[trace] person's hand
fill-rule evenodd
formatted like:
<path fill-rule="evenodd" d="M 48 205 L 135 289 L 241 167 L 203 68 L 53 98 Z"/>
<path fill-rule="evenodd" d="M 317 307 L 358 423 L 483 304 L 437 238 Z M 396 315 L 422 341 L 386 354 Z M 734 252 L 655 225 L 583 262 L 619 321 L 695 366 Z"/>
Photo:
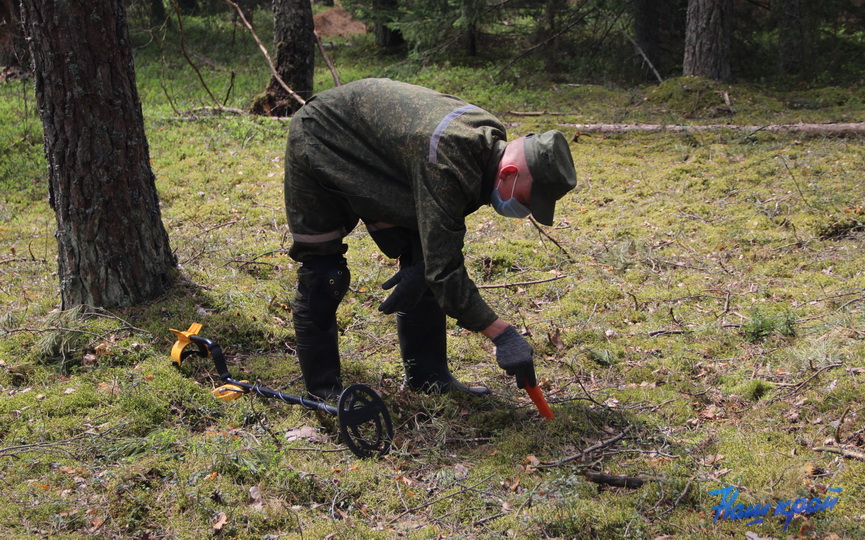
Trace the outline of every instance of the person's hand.
<path fill-rule="evenodd" d="M 509 326 L 492 340 L 496 347 L 496 358 L 498 365 L 510 375 L 515 376 L 518 388 L 523 389 L 527 384 L 531 387 L 537 386 L 534 368 L 532 347 L 516 330 L 513 326 Z"/>
<path fill-rule="evenodd" d="M 388 314 L 398 311 L 405 312 L 410 310 L 417 305 L 427 288 L 425 276 L 425 263 L 422 261 L 401 269 L 392 277 L 382 284 L 382 288 L 386 290 L 393 288 L 395 289 L 379 307 L 379 311 Z"/>

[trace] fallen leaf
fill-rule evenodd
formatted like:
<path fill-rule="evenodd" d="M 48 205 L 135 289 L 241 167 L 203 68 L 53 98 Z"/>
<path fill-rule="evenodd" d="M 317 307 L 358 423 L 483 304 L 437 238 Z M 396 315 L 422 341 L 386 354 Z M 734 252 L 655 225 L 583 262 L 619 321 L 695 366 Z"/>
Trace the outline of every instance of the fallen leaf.
<path fill-rule="evenodd" d="M 121 394 L 120 390 L 116 384 L 110 384 L 103 382 L 97 383 L 97 391 L 104 394 L 117 395 Z"/>
<path fill-rule="evenodd" d="M 223 527 L 227 524 L 227 516 L 225 512 L 219 512 L 214 516 L 213 521 L 213 529 L 216 531 L 221 531 Z"/>
<path fill-rule="evenodd" d="M 723 460 L 724 460 L 725 456 L 721 454 L 712 454 L 714 455 L 709 455 L 705 457 L 701 461 L 701 465 L 706 466 L 713 465 Z"/>
<path fill-rule="evenodd" d="M 395 479 L 396 480 L 408 486 L 409 486 L 413 485 L 413 481 L 409 478 L 406 477 L 402 475 L 398 475 Z"/>

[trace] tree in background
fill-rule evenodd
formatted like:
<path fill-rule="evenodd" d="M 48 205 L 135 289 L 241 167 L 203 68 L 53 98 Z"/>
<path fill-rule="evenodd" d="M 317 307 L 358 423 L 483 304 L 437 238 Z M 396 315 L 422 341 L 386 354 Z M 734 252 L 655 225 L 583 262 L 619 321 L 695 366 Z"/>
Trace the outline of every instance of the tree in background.
<path fill-rule="evenodd" d="M 0 69 L 11 66 L 18 67 L 26 67 L 27 62 L 26 51 L 22 37 L 19 31 L 19 6 L 17 0 L 0 0 Z"/>
<path fill-rule="evenodd" d="M 402 45 L 406 42 L 400 31 L 390 27 L 390 24 L 397 20 L 398 14 L 397 15 L 398 5 L 397 0 L 372 0 L 372 6 L 376 44 L 381 47 L 386 48 L 394 48 Z"/>
<path fill-rule="evenodd" d="M 163 294 L 174 281 L 176 263 L 162 221 L 137 90 L 124 8 L 120 0 L 23 0 L 21 5 L 25 31 L 29 39 L 35 72 L 35 90 L 43 126 L 45 150 L 49 165 L 49 201 L 56 214 L 60 289 L 63 309 L 79 305 L 102 307 L 135 305 Z"/>
<path fill-rule="evenodd" d="M 796 75 L 801 73 L 805 52 L 805 31 L 802 6 L 801 0 L 779 0 L 778 5 L 779 12 L 778 17 L 778 43 L 779 65 L 782 74 L 789 75 Z"/>
<path fill-rule="evenodd" d="M 164 23 L 167 18 L 167 13 L 162 0 L 150 0 L 150 20 L 151 26 L 157 27 Z"/>
<path fill-rule="evenodd" d="M 683 75 L 703 76 L 721 82 L 728 82 L 732 80 L 731 62 L 732 40 L 732 0 L 689 0 L 687 14 L 685 45 L 683 65 Z"/>
<path fill-rule="evenodd" d="M 287 86 L 303 99 L 308 99 L 313 93 L 315 50 L 314 24 L 311 4 L 310 0 L 273 0 L 273 10 L 275 19 L 274 26 L 274 45 L 276 53 L 275 70 Z M 263 95 L 258 98 L 252 108 L 253 113 L 274 116 L 289 116 L 302 105 L 284 89 L 276 77 L 272 77 Z"/>

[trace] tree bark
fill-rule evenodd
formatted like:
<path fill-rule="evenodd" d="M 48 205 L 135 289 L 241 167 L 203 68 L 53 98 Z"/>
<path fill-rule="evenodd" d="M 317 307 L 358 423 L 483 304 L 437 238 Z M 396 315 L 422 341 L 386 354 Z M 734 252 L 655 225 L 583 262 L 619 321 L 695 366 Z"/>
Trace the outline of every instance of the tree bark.
<path fill-rule="evenodd" d="M 161 218 L 154 177 L 151 169 L 142 111 L 137 91 L 124 9 L 120 0 L 22 0 L 22 13 L 34 63 L 36 97 L 43 125 L 45 150 L 49 166 L 49 201 L 56 214 L 60 289 L 63 309 L 83 304 L 100 307 L 136 305 L 164 293 L 174 280 L 176 263 Z"/>
<path fill-rule="evenodd" d="M 634 22 L 634 32 L 637 45 L 645 56 L 645 60 L 655 71 L 660 64 L 660 19 L 659 4 L 658 0 L 636 0 L 633 2 Z"/>
<path fill-rule="evenodd" d="M 162 25 L 166 21 L 167 17 L 167 13 L 164 5 L 162 0 L 150 0 L 151 7 L 150 18 L 151 26 L 157 27 Z"/>
<path fill-rule="evenodd" d="M 394 21 L 398 7 L 397 0 L 373 0 L 372 6 L 375 13 L 376 19 L 374 26 L 376 44 L 380 47 L 387 48 L 393 48 L 401 46 L 405 43 L 404 37 L 399 31 L 390 29 L 387 24 Z"/>
<path fill-rule="evenodd" d="M 786 75 L 797 75 L 801 73 L 805 52 L 805 39 L 802 8 L 801 0 L 779 0 L 779 39 L 778 43 L 779 61 L 781 72 Z"/>
<path fill-rule="evenodd" d="M 26 47 L 19 30 L 18 23 L 20 18 L 19 13 L 19 6 L 17 0 L 0 0 L 0 68 L 9 67 L 18 67 L 28 69 L 28 58 L 26 54 Z"/>
<path fill-rule="evenodd" d="M 732 81 L 731 64 L 732 36 L 732 0 L 689 0 L 687 14 L 683 75 L 701 76 L 722 82 Z"/>
<path fill-rule="evenodd" d="M 316 42 L 314 32 L 314 23 L 310 0 L 274 0 L 273 5 L 275 19 L 274 44 L 276 51 L 275 67 L 276 71 L 289 88 L 305 100 L 312 96 Z M 300 103 L 288 94 L 276 78 L 272 77 L 265 92 L 252 107 L 252 113 L 273 116 L 289 116 L 300 107 Z"/>

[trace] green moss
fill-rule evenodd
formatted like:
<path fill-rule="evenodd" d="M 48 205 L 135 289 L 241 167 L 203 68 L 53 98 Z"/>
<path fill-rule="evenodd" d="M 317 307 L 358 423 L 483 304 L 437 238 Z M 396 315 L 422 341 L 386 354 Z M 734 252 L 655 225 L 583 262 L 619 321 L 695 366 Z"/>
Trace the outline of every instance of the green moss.
<path fill-rule="evenodd" d="M 396 270 L 361 228 L 349 235 L 352 288 L 338 312 L 344 378 L 379 390 L 395 421 L 394 451 L 384 460 L 358 460 L 338 441 L 336 418 L 249 396 L 227 404 L 211 396 L 217 377 L 209 360 L 190 356 L 179 371 L 170 364 L 171 329 L 202 322 L 204 336 L 221 343 L 233 375 L 301 394 L 290 307 L 295 285 L 282 197 L 286 120 L 186 113 L 210 100 L 189 64 L 176 53 L 176 28 L 160 43 L 148 32 L 135 34 L 137 75 L 162 213 L 185 280 L 169 294 L 145 306 L 90 315 L 57 312 L 55 220 L 47 201 L 38 117 L 24 86 L 0 84 L 0 169 L 17 171 L 0 182 L 0 393 L 1 525 L 6 536 L 204 537 L 214 534 L 215 518 L 225 512 L 224 536 L 427 538 L 454 536 L 600 538 L 676 536 L 695 538 L 742 535 L 741 522 L 711 524 L 712 488 L 740 485 L 744 501 L 768 501 L 800 496 L 827 484 L 844 488 L 838 510 L 809 520 L 820 536 L 856 537 L 863 470 L 856 461 L 809 450 L 827 439 L 854 435 L 861 392 L 856 369 L 863 367 L 861 241 L 862 141 L 740 131 L 612 135 L 582 134 L 570 144 L 582 190 L 559 201 L 553 228 L 500 219 L 487 208 L 469 216 L 465 256 L 471 276 L 495 311 L 526 332 L 535 349 L 536 372 L 556 417 L 548 422 L 496 364 L 491 342 L 448 321 L 448 356 L 458 378 L 492 387 L 489 399 L 417 395 L 401 387 L 402 370 L 395 324 L 375 309 L 385 296 L 379 285 Z M 501 115 L 511 136 L 587 122 L 722 123 L 760 125 L 861 118 L 862 89 L 774 90 L 685 78 L 633 89 L 499 78 L 493 66 L 415 64 L 377 53 L 369 37 L 329 47 L 344 82 L 368 76 L 390 76 L 456 93 Z M 202 74 L 230 106 L 246 107 L 269 80 L 256 43 L 227 18 L 191 18 L 186 44 L 218 65 Z M 585 465 L 611 473 L 655 478 L 637 491 L 588 483 L 579 473 Z M 582 459 L 536 470 L 531 464 L 566 459 L 628 428 L 627 437 Z M 285 435 L 305 425 L 322 438 L 287 441 Z M 777 519 L 752 530 L 764 536 L 782 536 Z M 260 14 L 255 23 L 265 44 L 270 37 L 269 16 Z M 333 86 L 330 72 L 319 62 L 317 89 Z M 533 117 L 508 114 L 510 110 L 565 113 Z M 725 112 L 724 91 L 732 101 L 734 113 Z"/>

